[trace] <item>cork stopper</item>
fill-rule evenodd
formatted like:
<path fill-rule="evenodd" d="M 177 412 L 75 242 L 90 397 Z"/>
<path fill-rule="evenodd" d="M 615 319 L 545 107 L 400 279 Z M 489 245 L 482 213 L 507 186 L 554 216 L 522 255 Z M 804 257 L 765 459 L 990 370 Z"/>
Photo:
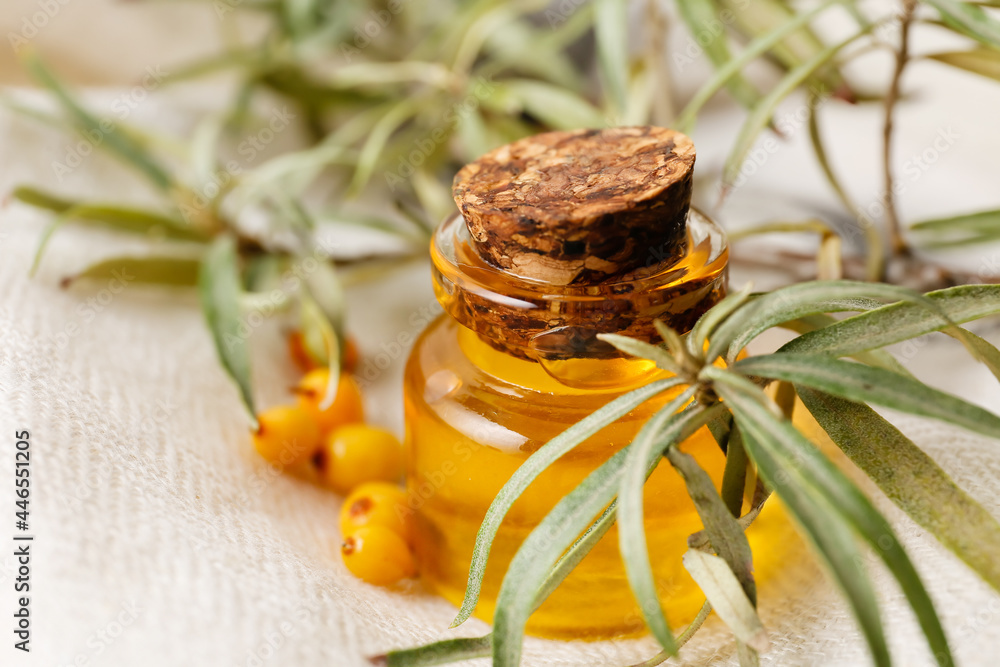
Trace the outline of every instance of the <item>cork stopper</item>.
<path fill-rule="evenodd" d="M 695 149 L 687 135 L 668 129 L 646 126 L 592 130 L 560 131 L 531 136 L 491 151 L 458 171 L 452 191 L 478 252 L 490 262 L 517 275 L 557 285 L 602 283 L 655 261 L 681 256 L 685 249 L 685 221 L 689 209 Z"/>

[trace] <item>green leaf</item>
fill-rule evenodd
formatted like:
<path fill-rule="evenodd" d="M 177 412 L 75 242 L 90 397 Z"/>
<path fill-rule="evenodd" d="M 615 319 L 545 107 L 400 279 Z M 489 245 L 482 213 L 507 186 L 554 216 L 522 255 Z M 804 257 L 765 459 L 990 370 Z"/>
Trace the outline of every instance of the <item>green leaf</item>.
<path fill-rule="evenodd" d="M 913 520 L 932 534 L 995 589 L 1000 592 L 1000 523 L 951 479 L 933 460 L 897 429 L 868 406 L 838 398 L 822 392 L 801 388 L 799 394 L 803 403 L 830 437 L 864 473 L 875 482 L 883 492 Z"/>
<path fill-rule="evenodd" d="M 84 137 L 97 135 L 102 139 L 96 145 L 105 147 L 136 168 L 161 190 L 168 191 L 172 186 L 172 179 L 166 170 L 154 160 L 142 146 L 136 142 L 116 124 L 108 120 L 100 120 L 84 109 L 70 94 L 37 57 L 31 56 L 24 61 L 26 67 L 44 86 L 50 90 L 73 119 L 78 129 Z"/>
<path fill-rule="evenodd" d="M 524 628 L 538 591 L 543 584 L 547 574 L 563 552 L 614 500 L 629 447 L 620 450 L 587 477 L 558 503 L 524 541 L 509 566 L 498 595 L 494 617 L 493 667 L 517 667 L 520 660 Z M 679 443 L 712 417 L 711 411 L 696 405 L 666 426 L 661 435 L 662 441 Z M 647 462 L 650 473 L 657 462 L 657 457 Z M 676 651 L 672 636 L 665 649 Z"/>
<path fill-rule="evenodd" d="M 682 476 L 704 527 L 704 531 L 713 549 L 732 572 L 752 606 L 756 606 L 757 590 L 753 575 L 752 555 L 749 543 L 742 527 L 721 498 L 708 474 L 693 457 L 677 448 L 669 448 L 666 453 L 667 458 Z M 705 593 L 714 607 L 718 607 L 706 590 Z M 740 637 L 744 641 L 751 642 L 748 637 Z"/>
<path fill-rule="evenodd" d="M 629 83 L 629 36 L 627 10 L 627 4 L 618 0 L 595 0 L 593 8 L 594 14 L 594 27 L 598 62 L 604 87 L 608 92 L 612 103 L 612 107 L 619 116 L 625 113 L 627 107 L 626 102 Z"/>
<path fill-rule="evenodd" d="M 666 350 L 658 346 L 626 336 L 615 334 L 598 334 L 598 339 L 613 345 L 615 348 L 632 356 L 653 361 L 660 368 L 676 375 L 681 372 L 672 355 Z"/>
<path fill-rule="evenodd" d="M 783 470 L 783 464 L 765 448 L 752 442 L 750 446 L 755 453 L 754 460 L 762 477 L 773 486 L 779 486 L 779 480 L 786 480 L 780 486 L 779 494 L 786 508 L 827 567 L 836 584 L 840 587 L 850 605 L 878 667 L 890 667 L 891 660 L 880 617 L 878 602 L 873 585 L 863 565 L 864 559 L 849 527 L 834 507 L 820 496 L 813 498 L 798 484 L 791 482 Z"/>
<path fill-rule="evenodd" d="M 1000 52 L 992 48 L 984 48 L 980 47 L 966 51 L 957 51 L 936 53 L 925 56 L 930 59 L 989 78 L 1000 81 Z"/>
<path fill-rule="evenodd" d="M 240 308 L 241 285 L 235 241 L 230 235 L 221 235 L 211 244 L 202 264 L 198 280 L 201 303 L 207 323 L 212 334 L 219 360 L 226 371 L 237 385 L 244 404 L 255 428 L 257 424 L 252 394 L 250 350 L 248 340 L 241 330 L 243 325 Z"/>
<path fill-rule="evenodd" d="M 720 68 L 733 60 L 729 48 L 725 29 L 714 30 L 713 26 L 718 24 L 719 9 L 712 0 L 678 0 L 677 5 L 681 16 L 686 24 L 691 35 L 703 49 L 715 68 Z M 726 87 L 735 100 L 746 108 L 753 108 L 760 100 L 760 92 L 737 70 L 725 82 Z M 700 39 L 702 35 L 707 35 L 707 40 Z"/>
<path fill-rule="evenodd" d="M 399 102 L 392 106 L 375 124 L 365 142 L 357 159 L 355 170 L 349 189 L 350 194 L 358 195 L 369 181 L 377 166 L 387 144 L 392 135 L 407 121 L 417 114 L 420 108 L 417 99 L 413 97 L 405 97 Z"/>
<path fill-rule="evenodd" d="M 643 489 L 650 471 L 648 462 L 660 459 L 664 451 L 674 443 L 662 436 L 662 432 L 680 422 L 676 412 L 694 396 L 696 389 L 692 387 L 686 390 L 656 413 L 642 428 L 628 449 L 618 493 L 619 512 L 619 547 L 630 586 L 648 627 L 653 635 L 665 650 L 674 651 L 675 640 L 662 609 L 649 555 L 644 525 Z"/>
<path fill-rule="evenodd" d="M 814 91 L 810 91 L 808 100 L 809 117 L 808 122 L 810 141 L 818 163 L 828 183 L 846 210 L 853 215 L 859 210 L 848 194 L 834 171 L 826 150 L 819 124 L 818 106 L 823 98 Z M 878 281 L 883 274 L 885 253 L 881 232 L 875 225 L 858 223 L 866 243 L 866 278 L 870 281 Z"/>
<path fill-rule="evenodd" d="M 795 12 L 786 0 L 758 0 L 744 4 L 738 0 L 722 0 L 722 4 L 733 11 L 735 21 L 742 31 L 749 36 L 761 34 L 780 26 L 794 18 Z M 807 24 L 793 33 L 774 46 L 772 51 L 775 60 L 786 69 L 791 69 L 810 59 L 824 48 L 824 44 Z M 833 90 L 841 82 L 836 72 L 824 73 L 824 83 Z"/>
<path fill-rule="evenodd" d="M 454 212 L 456 207 L 454 201 L 451 197 L 449 189 L 441 183 L 439 179 L 430 174 L 426 169 L 418 169 L 412 175 L 410 183 L 424 211 L 435 220 L 442 220 L 447 216 Z"/>
<path fill-rule="evenodd" d="M 64 212 L 79 204 L 79 202 L 71 201 L 41 190 L 28 186 L 18 186 L 11 193 L 11 197 L 28 205 L 58 213 Z"/>
<path fill-rule="evenodd" d="M 607 533 L 614 524 L 617 516 L 615 503 L 612 503 L 605 511 L 577 540 L 556 563 L 548 577 L 542 585 L 537 596 L 534 608 L 535 611 L 583 559 L 603 536 Z"/>
<path fill-rule="evenodd" d="M 732 368 L 734 372 L 771 379 L 782 380 L 814 389 L 856 402 L 872 403 L 893 409 L 954 424 L 986 436 L 1000 437 L 1000 417 L 959 398 L 932 388 L 912 378 L 899 375 L 886 370 L 815 354 L 799 354 L 779 352 L 774 354 L 752 357 L 737 362 Z"/>
<path fill-rule="evenodd" d="M 945 315 L 956 325 L 1000 313 L 1000 285 L 963 285 L 928 293 L 926 297 L 937 308 L 933 310 L 917 303 L 900 302 L 847 318 L 817 331 L 804 334 L 783 346 L 780 352 L 821 352 L 826 355 L 837 357 L 850 356 L 863 351 L 876 349 L 915 338 L 921 335 L 946 328 Z"/>
<path fill-rule="evenodd" d="M 1000 228 L 1000 209 L 997 209 L 923 221 L 915 224 L 910 228 L 916 232 L 931 232 L 952 231 L 975 232 L 993 231 Z"/>
<path fill-rule="evenodd" d="M 546 573 L 556 563 L 564 545 L 574 540 L 586 524 L 602 513 L 613 500 L 628 448 L 619 451 L 587 477 L 572 491 L 563 498 L 524 541 L 508 568 L 498 597 L 494 614 L 493 667 L 519 667 L 524 628 L 536 597 L 535 592 L 543 585 Z"/>
<path fill-rule="evenodd" d="M 483 637 L 452 639 L 442 641 L 416 648 L 389 652 L 383 657 L 371 659 L 374 664 L 382 664 L 388 667 L 427 667 L 482 657 L 489 657 L 491 650 L 491 635 Z"/>
<path fill-rule="evenodd" d="M 579 95 L 565 89 L 542 82 L 523 79 L 513 79 L 497 85 L 497 89 L 509 96 L 516 106 L 554 129 L 568 130 L 583 128 L 601 128 L 608 124 L 607 120 L 599 110 Z"/>
<path fill-rule="evenodd" d="M 685 567 L 703 592 L 720 618 L 733 632 L 737 638 L 757 651 L 766 651 L 769 646 L 767 633 L 757 614 L 753 604 L 726 562 L 721 558 L 694 549 L 685 553 L 682 559 Z"/>
<path fill-rule="evenodd" d="M 675 126 L 682 131 L 690 132 L 699 111 L 729 80 L 740 73 L 743 68 L 779 43 L 786 37 L 805 25 L 817 15 L 833 5 L 844 1 L 842 0 L 825 0 L 811 10 L 800 13 L 787 22 L 763 34 L 751 41 L 743 51 L 716 70 L 712 77 L 698 90 L 678 118 Z"/>
<path fill-rule="evenodd" d="M 653 397 L 682 383 L 681 378 L 670 378 L 656 381 L 632 391 L 610 402 L 551 440 L 526 459 L 497 494 L 486 513 L 477 535 L 471 562 L 468 582 L 462 605 L 451 627 L 455 627 L 469 618 L 477 605 L 482 581 L 493 540 L 506 513 L 517 499 L 542 471 L 565 454 L 606 426 L 619 419 Z"/>
<path fill-rule="evenodd" d="M 751 112 L 740 131 L 730 155 L 727 159 L 723 175 L 723 184 L 725 188 L 730 188 L 737 178 L 745 160 L 759 134 L 768 124 L 780 102 L 838 54 L 845 47 L 869 31 L 867 27 L 860 32 L 823 50 L 788 73 Z"/>
<path fill-rule="evenodd" d="M 1000 23 L 980 7 L 974 5 L 967 2 L 961 2 L 954 0 L 925 0 L 928 4 L 938 9 L 945 24 L 960 33 L 976 40 L 993 48 L 1000 48 Z"/>
<path fill-rule="evenodd" d="M 180 240 L 204 241 L 207 237 L 183 220 L 157 212 L 135 207 L 102 203 L 86 203 L 64 199 L 38 189 L 26 186 L 19 186 L 10 194 L 13 198 L 24 203 L 60 214 L 68 221 L 72 220 L 104 226 L 129 233 L 146 234 Z"/>
<path fill-rule="evenodd" d="M 858 352 L 850 356 L 855 360 L 868 365 L 885 369 L 904 376 L 913 377 L 908 369 L 904 366 L 888 351 L 880 349 Z M 780 327 L 802 334 L 808 333 L 837 323 L 839 320 L 831 316 L 823 314 L 816 314 L 782 323 Z M 876 308 L 881 306 L 876 304 Z"/>
<path fill-rule="evenodd" d="M 79 280 L 118 280 L 124 285 L 135 283 L 154 284 L 174 286 L 193 286 L 197 284 L 201 261 L 197 259 L 178 257 L 133 257 L 126 256 L 106 259 L 90 266 L 78 274 L 63 279 L 62 284 L 66 286 Z"/>
<path fill-rule="evenodd" d="M 305 286 L 327 319 L 333 326 L 339 336 L 343 335 L 344 330 L 345 304 L 345 297 L 343 289 L 335 268 L 331 262 L 320 256 L 315 256 L 299 260 L 299 269 L 297 273 L 302 276 Z M 313 269 L 312 261 L 316 263 Z"/>
<path fill-rule="evenodd" d="M 721 497 L 729 512 L 735 517 L 739 517 L 742 511 L 744 497 L 746 489 L 748 460 L 742 440 L 742 435 L 737 427 L 733 426 L 729 433 L 726 450 L 726 459 L 722 482 Z"/>
<path fill-rule="evenodd" d="M 750 456 L 764 470 L 768 463 L 760 463 L 768 456 L 778 465 L 764 479 L 782 496 L 792 480 L 808 492 L 814 501 L 826 503 L 833 507 L 876 552 L 894 575 L 915 613 L 936 659 L 942 667 L 954 664 L 947 640 L 931 601 L 916 571 L 890 525 L 858 488 L 787 420 L 775 416 L 772 403 L 756 385 L 730 371 L 725 371 L 709 366 L 704 369 L 703 375 L 732 410 L 738 424 L 748 437 L 744 440 Z"/>
<path fill-rule="evenodd" d="M 566 47 L 566 40 L 575 41 L 573 36 L 558 33 L 568 29 L 576 32 L 575 38 L 579 38 L 580 29 L 565 21 L 554 29 L 548 25 L 535 26 L 527 20 L 522 19 L 504 25 L 489 36 L 486 46 L 492 66 L 515 71 L 575 90 L 583 88 L 581 70 L 573 62 Z M 589 12 L 585 6 L 571 16 L 579 23 L 582 17 L 590 29 L 591 24 Z"/>
<path fill-rule="evenodd" d="M 920 239 L 921 245 L 925 247 L 938 248 L 951 247 L 990 242 L 1000 236 L 1000 210 L 991 210 L 925 221 L 913 225 L 911 229 Z"/>
<path fill-rule="evenodd" d="M 1000 381 L 1000 350 L 984 339 L 963 328 L 957 327 L 952 330 L 947 330 L 943 332 L 959 340 L 976 359 L 985 365 L 996 378 Z"/>
<path fill-rule="evenodd" d="M 788 321 L 812 315 L 855 310 L 869 310 L 873 304 L 873 299 L 920 301 L 932 313 L 937 305 L 911 289 L 896 286 L 855 281 L 838 280 L 834 281 L 814 281 L 793 285 L 756 297 L 733 314 L 719 326 L 706 354 L 706 360 L 715 360 L 725 349 L 727 361 L 732 364 L 736 357 L 756 336 L 773 327 Z"/>
<path fill-rule="evenodd" d="M 699 358 L 705 352 L 705 346 L 717 327 L 751 298 L 753 283 L 748 283 L 743 289 L 728 295 L 698 319 L 687 338 L 689 352 Z"/>

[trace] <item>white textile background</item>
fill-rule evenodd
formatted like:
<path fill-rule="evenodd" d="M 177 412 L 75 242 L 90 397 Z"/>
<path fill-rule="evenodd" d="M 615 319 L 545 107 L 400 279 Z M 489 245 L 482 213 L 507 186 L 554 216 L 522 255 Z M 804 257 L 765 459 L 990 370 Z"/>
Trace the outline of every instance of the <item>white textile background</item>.
<path fill-rule="evenodd" d="M 105 233 L 67 228 L 56 236 L 36 278 L 26 275 L 47 216 L 10 202 L 0 212 L 0 584 L 0 665 L 223 666 L 362 666 L 366 655 L 436 639 L 485 631 L 478 621 L 448 632 L 453 607 L 419 590 L 389 591 L 364 585 L 347 574 L 337 553 L 339 497 L 290 478 L 273 475 L 253 451 L 236 392 L 219 367 L 192 294 L 130 285 L 118 293 L 100 286 L 61 290 L 58 281 L 96 258 L 146 247 Z M 920 94 L 901 108 L 899 157 L 920 155 L 948 127 L 957 137 L 901 195 L 908 220 L 1000 204 L 997 185 L 1000 138 L 995 128 L 998 92 L 965 74 L 946 79 L 932 64 L 916 65 L 907 83 Z M 762 662 L 768 665 L 860 665 L 868 656 L 848 611 L 811 562 L 803 562 L 782 580 L 764 584 L 761 599 L 773 646 Z M 400 378 L 404 356 L 395 344 L 412 336 L 433 302 L 426 264 L 415 264 L 351 289 L 349 322 L 365 360 L 392 359 L 365 394 L 371 420 L 401 429 Z M 1000 597 L 879 496 L 936 601 L 961 665 L 994 665 L 1000 652 Z M 25 182 L 93 198 L 143 197 L 133 178 L 95 154 L 60 184 L 51 164 L 66 157 L 70 138 L 5 111 L 0 116 L 0 193 Z M 834 216 L 835 205 L 809 155 L 807 133 L 800 130 L 767 159 L 717 216 L 729 226 L 817 212 Z M 992 511 L 1000 516 L 1000 450 L 994 441 L 913 419 L 899 418 L 899 425 Z M 26 428 L 32 434 L 32 653 L 27 656 L 12 649 L 13 578 L 13 433 Z M 877 200 L 878 110 L 830 103 L 824 111 L 834 159 L 859 203 Z M 954 345 L 934 339 L 900 350 L 919 376 L 996 410 L 1000 404 L 996 382 Z M 636 662 L 656 653 L 652 640 L 562 643 L 528 639 L 525 666 L 617 666 Z M 893 653 L 899 665 L 930 665 L 926 647 L 899 591 L 882 569 L 873 565 Z M 285 389 L 293 380 L 276 326 L 264 325 L 252 336 L 257 390 L 264 405 L 286 400 Z M 711 183 L 741 116 L 721 109 L 708 117 L 696 131 L 702 203 L 714 203 Z M 129 121 L 182 128 L 193 113 L 218 102 L 202 88 L 197 94 L 165 93 L 141 104 Z M 730 639 L 722 625 L 712 621 L 672 665 L 735 665 Z M 999 253 L 982 250 L 952 258 L 967 269 L 997 270 Z M 90 103 L 106 110 L 124 88 L 93 90 Z M 877 81 L 886 63 L 876 58 L 859 76 Z M 996 323 L 976 330 L 1000 344 Z M 785 112 L 793 120 L 802 100 L 791 100 Z"/>

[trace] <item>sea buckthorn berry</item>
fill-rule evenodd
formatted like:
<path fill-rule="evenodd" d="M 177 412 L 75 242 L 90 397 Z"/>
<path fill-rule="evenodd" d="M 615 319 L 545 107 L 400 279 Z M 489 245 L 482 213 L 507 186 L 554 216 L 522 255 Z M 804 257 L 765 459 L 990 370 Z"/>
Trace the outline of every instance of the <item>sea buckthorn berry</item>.
<path fill-rule="evenodd" d="M 353 338 L 349 336 L 345 342 L 342 354 L 342 361 L 341 366 L 344 373 L 352 373 L 356 370 L 360 356 L 358 348 Z"/>
<path fill-rule="evenodd" d="M 345 536 L 341 548 L 341 553 L 345 564 L 350 572 L 364 581 L 373 585 L 386 586 L 393 584 L 404 578 L 413 577 L 416 573 L 416 565 L 412 554 L 404 539 L 385 526 L 372 525 L 359 528 Z"/>
<path fill-rule="evenodd" d="M 342 534 L 347 535 L 364 526 L 378 525 L 388 528 L 402 537 L 409 544 L 413 544 L 413 529 L 412 510 L 408 507 L 406 491 L 395 484 L 383 482 L 368 482 L 360 485 L 350 493 L 341 509 L 340 526 Z"/>
<path fill-rule="evenodd" d="M 314 455 L 322 441 L 322 435 L 318 426 L 310 413 L 300 405 L 274 407 L 258 414 L 258 427 L 252 437 L 256 449 L 268 462 L 288 468 L 292 467 Z"/>
<path fill-rule="evenodd" d="M 338 385 L 337 394 L 332 404 L 324 410 L 322 407 L 330 375 L 327 368 L 310 371 L 294 389 L 299 398 L 300 404 L 310 411 L 321 431 L 325 433 L 344 425 L 363 421 L 364 416 L 361 392 L 351 375 L 341 374 Z"/>
<path fill-rule="evenodd" d="M 323 474 L 326 483 L 340 493 L 348 493 L 357 486 L 366 482 L 381 481 L 390 482 L 400 480 L 403 472 L 403 452 L 401 443 L 394 435 L 382 429 L 362 424 L 351 424 L 337 429 L 328 435 L 323 446 L 325 455 Z"/>

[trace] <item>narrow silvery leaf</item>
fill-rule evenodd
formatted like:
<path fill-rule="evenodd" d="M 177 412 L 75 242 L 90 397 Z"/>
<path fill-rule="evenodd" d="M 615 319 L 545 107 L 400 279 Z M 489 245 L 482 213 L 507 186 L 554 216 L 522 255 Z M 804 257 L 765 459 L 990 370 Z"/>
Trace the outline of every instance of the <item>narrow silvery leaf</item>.
<path fill-rule="evenodd" d="M 165 169 L 124 131 L 107 130 L 107 121 L 100 120 L 82 107 L 39 59 L 33 56 L 25 60 L 25 65 L 42 84 L 51 91 L 71 117 L 80 131 L 102 138 L 98 145 L 103 146 L 140 171 L 158 188 L 165 191 L 172 187 L 172 179 Z"/>
<path fill-rule="evenodd" d="M 243 403 L 256 426 L 256 421 L 252 395 L 250 350 L 247 337 L 244 333 L 240 307 L 241 284 L 238 267 L 235 241 L 231 236 L 224 235 L 218 237 L 210 246 L 202 263 L 198 280 L 200 297 L 204 314 L 213 338 L 219 359 L 223 367 L 238 386 Z"/>
<path fill-rule="evenodd" d="M 494 616 L 493 667 L 516 667 L 520 664 L 524 627 L 537 599 L 537 594 L 557 560 L 612 502 L 619 487 L 625 459 L 629 451 L 628 446 L 618 451 L 605 463 L 588 476 L 558 503 L 524 541 L 509 566 L 498 595 Z M 661 437 L 664 442 L 681 442 L 714 416 L 714 411 L 696 404 L 664 425 Z M 676 652 L 676 642 L 669 633 L 663 646 L 667 651 Z M 651 472 L 660 457 L 647 461 L 647 471 Z"/>
<path fill-rule="evenodd" d="M 95 202 L 87 203 L 67 200 L 34 188 L 22 186 L 15 189 L 10 195 L 16 200 L 60 214 L 60 222 L 75 222 L 106 227 L 119 231 L 180 240 L 203 241 L 207 239 L 206 235 L 180 219 L 158 212 L 135 207 Z"/>
<path fill-rule="evenodd" d="M 506 81 L 496 87 L 502 89 L 526 111 L 556 129 L 600 128 L 608 125 L 608 120 L 600 111 L 582 97 L 566 89 L 543 82 L 524 79 Z"/>
<path fill-rule="evenodd" d="M 858 351 L 850 356 L 855 360 L 868 365 L 885 369 L 904 376 L 913 377 L 909 370 L 904 366 L 888 351 L 881 349 Z M 800 334 L 804 334 L 836 324 L 838 320 L 830 315 L 818 314 L 804 317 L 782 323 L 780 326 Z M 877 301 L 872 309 L 882 307 Z"/>
<path fill-rule="evenodd" d="M 77 274 L 63 279 L 63 286 L 79 280 L 119 280 L 123 287 L 132 284 L 152 284 L 189 287 L 197 284 L 201 263 L 198 259 L 175 257 L 151 256 L 153 257 L 113 257 L 94 264 Z"/>
<path fill-rule="evenodd" d="M 895 427 L 867 406 L 808 389 L 799 389 L 801 399 L 820 425 L 855 464 L 865 472 L 892 501 L 973 569 L 996 590 L 1000 590 L 1000 522 L 964 491 L 926 454 Z"/>
<path fill-rule="evenodd" d="M 695 394 L 695 388 L 689 388 L 661 410 L 645 424 L 629 447 L 618 491 L 619 517 L 619 546 L 629 583 L 648 627 L 663 648 L 669 650 L 675 641 L 659 600 L 645 533 L 643 493 L 649 472 L 649 461 L 657 461 L 672 443 L 660 435 L 666 427 L 679 421 L 675 412 Z"/>
<path fill-rule="evenodd" d="M 932 309 L 914 301 L 897 303 L 847 318 L 829 326 L 803 335 L 791 341 L 780 349 L 784 352 L 818 352 L 835 357 L 850 356 L 858 352 L 876 349 L 915 338 L 923 334 L 947 328 L 946 315 L 955 325 L 1000 313 L 1000 285 L 963 285 L 928 293 L 926 297 L 936 307 Z"/>
<path fill-rule="evenodd" d="M 328 320 L 333 325 L 338 336 L 342 336 L 345 305 L 345 298 L 342 286 L 336 271 L 331 262 L 320 257 L 313 257 L 298 261 L 299 270 L 308 291 Z"/>
<path fill-rule="evenodd" d="M 911 226 L 912 230 L 916 232 L 933 231 L 945 231 L 956 229 L 964 231 L 975 232 L 989 231 L 1000 227 L 1000 210 L 992 209 L 982 211 L 922 221 Z"/>
<path fill-rule="evenodd" d="M 926 57 L 942 63 L 987 77 L 1000 82 L 1000 52 L 992 48 L 977 48 L 966 51 L 956 51 L 930 54 Z"/>
<path fill-rule="evenodd" d="M 705 352 L 705 346 L 717 327 L 751 298 L 753 284 L 748 282 L 742 289 L 727 296 L 700 317 L 687 337 L 689 353 L 700 357 Z"/>
<path fill-rule="evenodd" d="M 682 383 L 681 378 L 671 378 L 656 381 L 628 393 L 610 402 L 554 438 L 534 452 L 515 472 L 498 493 L 488 509 L 478 532 L 473 552 L 466 592 L 461 607 L 452 627 L 459 625 L 470 617 L 477 604 L 482 581 L 493 540 L 508 510 L 529 485 L 552 463 L 606 426 L 619 419 L 650 399 Z"/>
<path fill-rule="evenodd" d="M 938 9 L 945 24 L 965 35 L 983 43 L 992 48 L 1000 48 L 1000 23 L 980 7 L 968 2 L 962 2 L 955 0 L 926 0 L 928 4 Z"/>
<path fill-rule="evenodd" d="M 976 359 L 985 365 L 998 380 L 1000 380 L 1000 351 L 988 341 L 977 335 L 961 327 L 957 327 L 943 331 L 960 341 Z"/>
<path fill-rule="evenodd" d="M 866 33 L 869 29 L 864 29 L 860 32 L 825 49 L 787 74 L 752 111 L 742 127 L 725 165 L 723 179 L 724 186 L 730 186 L 736 181 L 745 159 L 760 132 L 765 128 L 782 100 L 825 65 L 842 49 Z"/>
<path fill-rule="evenodd" d="M 617 516 L 617 503 L 615 500 L 582 536 L 562 555 L 541 587 L 536 599 L 534 609 L 537 609 L 582 560 L 614 524 Z"/>
<path fill-rule="evenodd" d="M 745 378 L 729 371 L 708 367 L 702 372 L 705 378 L 712 381 L 714 389 L 732 410 L 737 423 L 746 435 L 744 440 L 750 456 L 759 466 L 765 457 L 772 457 L 785 475 L 777 476 L 777 471 L 767 480 L 780 495 L 790 485 L 782 480 L 795 479 L 794 484 L 808 493 L 815 503 L 829 503 L 878 554 L 899 583 L 918 619 L 935 658 L 942 667 L 954 664 L 950 648 L 931 600 L 910 560 L 888 522 L 856 486 L 787 420 L 775 416 L 775 411 L 767 406 L 771 402 L 760 388 Z"/>
<path fill-rule="evenodd" d="M 708 474 L 692 456 L 675 447 L 667 450 L 666 455 L 671 464 L 678 470 L 684 480 L 691 498 L 704 526 L 704 530 L 714 550 L 731 571 L 751 604 L 756 607 L 757 593 L 753 572 L 752 555 L 749 543 L 742 527 L 721 498 Z M 709 601 L 718 608 L 706 590 Z M 740 637 L 745 641 L 750 641 L 745 637 Z"/>
<path fill-rule="evenodd" d="M 769 646 L 767 633 L 757 614 L 753 604 L 746 594 L 736 577 L 723 559 L 700 551 L 693 550 L 685 553 L 682 559 L 685 567 L 706 596 L 715 611 L 739 639 L 757 651 L 766 651 Z"/>
<path fill-rule="evenodd" d="M 880 617 L 878 602 L 873 585 L 864 566 L 864 558 L 848 525 L 830 503 L 821 497 L 814 498 L 800 485 L 791 480 L 783 470 L 783 463 L 766 449 L 755 443 L 751 443 L 755 462 L 762 476 L 773 485 L 781 488 L 779 494 L 788 511 L 821 558 L 850 605 L 868 645 L 875 663 L 879 667 L 889 667 L 891 660 Z"/>
<path fill-rule="evenodd" d="M 742 509 L 747 479 L 747 457 L 739 430 L 735 425 L 730 429 L 726 452 L 726 460 L 722 482 L 721 497 L 727 508 L 733 516 L 739 517 Z"/>
<path fill-rule="evenodd" d="M 748 44 L 738 55 L 716 70 L 712 77 L 699 89 L 678 118 L 676 127 L 682 131 L 690 131 L 700 110 L 709 99 L 723 87 L 747 65 L 764 54 L 786 37 L 806 24 L 818 14 L 833 5 L 844 0 L 825 0 L 812 9 L 799 13 L 791 20 L 761 35 Z"/>
<path fill-rule="evenodd" d="M 731 370 L 749 375 L 787 381 L 857 402 L 873 403 L 897 410 L 947 422 L 992 437 L 1000 437 L 1000 417 L 986 410 L 954 396 L 929 387 L 917 380 L 877 368 L 824 356 L 778 352 L 774 354 L 747 358 L 735 364 Z"/>
<path fill-rule="evenodd" d="M 754 298 L 727 318 L 717 329 L 710 343 L 706 358 L 711 361 L 724 352 L 729 363 L 733 363 L 738 355 L 756 336 L 773 327 L 788 321 L 812 315 L 857 310 L 870 310 L 873 299 L 897 301 L 903 300 L 924 303 L 927 310 L 934 312 L 936 304 L 929 299 L 912 290 L 896 286 L 856 281 L 839 280 L 835 281 L 818 281 L 796 284 Z"/>
<path fill-rule="evenodd" d="M 400 126 L 415 115 L 418 111 L 418 106 L 415 98 L 405 97 L 399 102 L 393 105 L 376 123 L 367 137 L 356 162 L 355 171 L 348 191 L 352 194 L 359 194 L 372 176 L 387 143 Z"/>
<path fill-rule="evenodd" d="M 452 639 L 429 644 L 418 648 L 395 651 L 371 660 L 374 665 L 385 665 L 385 667 L 428 667 L 477 658 L 490 656 L 491 647 L 491 635 L 481 637 Z"/>
<path fill-rule="evenodd" d="M 712 30 L 717 20 L 719 9 L 713 0 L 678 0 L 677 5 L 681 16 L 685 22 L 689 31 L 702 47 L 716 69 L 731 61 L 733 57 L 729 49 L 727 32 L 723 30 Z M 729 92 L 738 103 L 747 108 L 752 108 L 760 101 L 760 92 L 738 71 L 729 76 L 725 84 Z"/>
<path fill-rule="evenodd" d="M 595 0 L 593 9 L 594 13 L 594 26 L 598 61 L 603 82 L 616 113 L 620 115 L 626 111 L 626 94 L 629 78 L 629 35 L 627 17 L 627 4 L 618 0 Z"/>
<path fill-rule="evenodd" d="M 619 350 L 636 357 L 645 359 L 655 362 L 657 366 L 675 374 L 679 374 L 679 368 L 671 354 L 662 348 L 630 337 L 616 334 L 597 334 L 599 339 L 612 345 Z"/>

